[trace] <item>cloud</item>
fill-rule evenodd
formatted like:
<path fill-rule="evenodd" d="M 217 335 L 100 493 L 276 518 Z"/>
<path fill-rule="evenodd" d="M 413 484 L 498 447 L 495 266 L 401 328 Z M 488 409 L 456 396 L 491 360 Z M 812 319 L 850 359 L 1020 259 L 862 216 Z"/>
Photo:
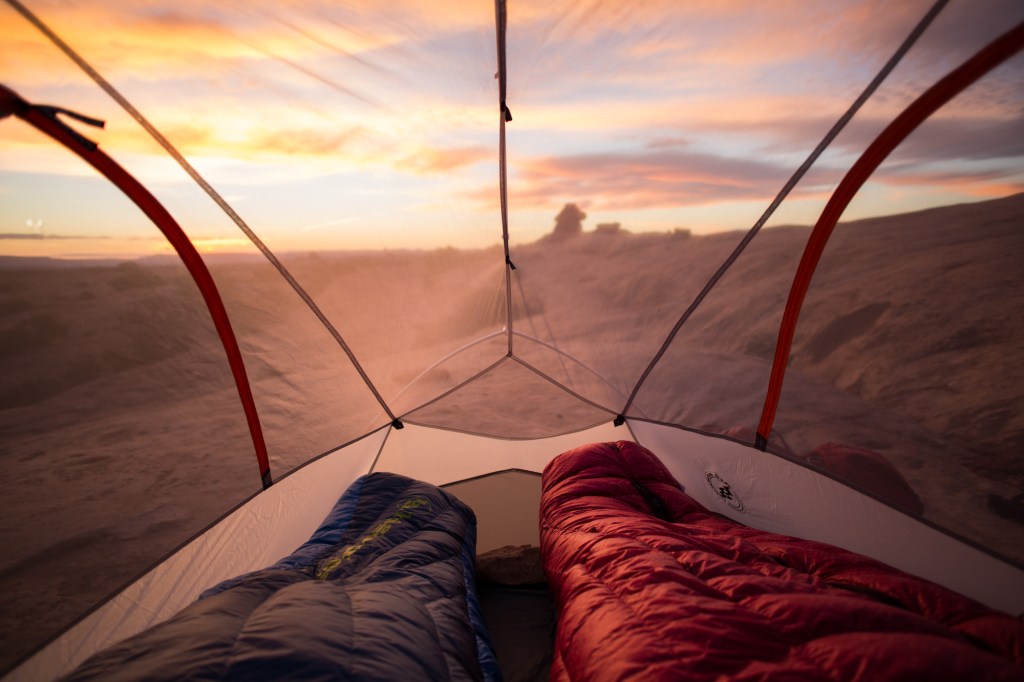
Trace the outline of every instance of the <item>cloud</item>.
<path fill-rule="evenodd" d="M 650 3 L 639 4 L 585 3 L 561 17 L 535 4 L 524 25 L 510 26 L 512 111 L 542 114 L 538 121 L 589 127 L 605 124 L 613 117 L 618 125 L 680 125 L 710 129 L 717 123 L 751 122 L 769 133 L 772 125 L 818 112 L 826 121 L 820 128 L 822 135 L 862 90 L 930 7 L 930 0 L 896 3 L 839 2 L 816 6 L 803 2 L 743 3 L 738 2 Z M 928 86 L 1012 23 L 1008 17 L 1024 15 L 1024 5 L 1013 0 L 979 0 L 979 6 L 954 4 L 945 10 L 867 108 L 878 118 L 892 117 Z M 1004 78 L 1000 96 L 973 97 L 971 109 L 1003 102 L 1001 110 L 1024 103 L 1019 78 Z M 964 97 L 952 105 L 963 107 Z M 692 140 L 692 130 L 683 133 Z"/>
<path fill-rule="evenodd" d="M 623 151 L 565 154 L 528 157 L 513 156 L 509 182 L 510 201 L 525 207 L 557 206 L 569 201 L 590 201 L 595 208 L 621 210 L 686 207 L 731 201 L 768 200 L 776 194 L 801 160 L 833 122 L 827 118 L 774 120 L 757 125 L 751 122 L 716 123 L 714 129 L 719 136 L 759 136 L 767 141 L 763 150 L 747 148 L 745 158 L 699 151 L 689 140 L 703 138 L 699 129 L 689 129 L 676 135 L 655 133 L 632 140 L 633 148 Z M 1024 157 L 1024 115 L 1011 119 L 941 117 L 928 121 L 900 146 L 878 171 L 873 181 L 905 187 L 916 183 L 919 187 L 989 196 L 1007 195 L 1021 190 L 1018 159 Z M 794 197 L 819 195 L 835 185 L 853 162 L 889 121 L 868 119 L 855 121 L 797 187 Z M 486 205 L 494 202 L 493 194 L 480 194 L 475 198 Z"/>
<path fill-rule="evenodd" d="M 691 146 L 691 142 L 687 137 L 681 136 L 665 136 L 663 137 L 655 137 L 646 142 L 646 148 L 658 150 L 663 149 L 672 149 Z"/>
<path fill-rule="evenodd" d="M 740 0 L 653 0 L 642 3 L 616 3 L 597 0 L 555 6 L 543 0 L 521 0 L 510 5 L 509 49 L 521 49 L 523 64 L 549 64 L 550 53 L 569 52 L 579 73 L 592 66 L 609 70 L 614 77 L 618 63 L 624 72 L 634 71 L 629 63 L 657 64 L 663 67 L 701 66 L 703 70 L 734 65 L 764 75 L 777 70 L 779 66 L 804 60 L 832 74 L 839 68 L 878 70 L 932 6 L 934 0 L 906 0 L 896 3 L 843 0 L 817 4 L 799 0 L 779 0 L 757 3 Z M 970 3 L 949 3 L 916 47 L 922 64 L 936 65 L 955 59 L 957 63 L 1024 17 L 1024 8 L 1018 0 L 978 0 Z M 676 70 L 672 75 L 686 81 L 692 73 Z M 660 68 L 649 73 L 665 73 Z"/>
<path fill-rule="evenodd" d="M 420 175 L 437 174 L 442 174 L 487 160 L 492 160 L 497 168 L 497 154 L 495 149 L 480 147 L 456 148 L 445 149 L 425 147 L 420 147 L 412 154 L 402 159 L 396 164 L 398 168 L 411 170 Z"/>
<path fill-rule="evenodd" d="M 920 162 L 950 160 L 994 160 L 1024 157 L 1024 111 L 1021 116 L 1012 120 L 941 118 L 929 120 L 913 133 L 898 149 L 894 158 L 904 162 L 911 161 Z"/>
<path fill-rule="evenodd" d="M 246 151 L 255 149 L 269 155 L 302 156 L 325 156 L 333 154 L 344 154 L 369 136 L 371 132 L 360 126 L 355 126 L 346 130 L 323 130 L 310 127 L 287 128 L 272 130 L 257 130 L 249 137 L 239 144 Z"/>
<path fill-rule="evenodd" d="M 1009 118 L 961 116 L 941 111 L 921 125 L 896 149 L 893 156 L 903 161 L 990 160 L 1024 157 L 1024 107 L 1016 116 Z M 761 121 L 725 121 L 708 123 L 704 129 L 722 135 L 739 135 L 763 138 L 767 143 L 761 148 L 768 153 L 809 150 L 834 123 L 833 119 L 820 116 L 809 116 Z M 833 149 L 851 155 L 858 155 L 867 148 L 893 119 L 876 116 L 857 116 L 831 145 Z M 696 136 L 697 131 L 690 129 L 688 134 Z"/>
<path fill-rule="evenodd" d="M 639 209 L 769 200 L 931 5 L 931 0 L 890 3 L 845 0 L 817 5 L 798 0 L 757 3 L 741 0 L 552 3 L 542 0 L 509 1 L 509 103 L 516 117 L 509 127 L 510 194 L 515 202 L 551 207 L 578 200 L 609 208 Z M 355 171 L 396 171 L 413 184 L 428 176 L 440 202 L 463 191 L 469 167 L 497 158 L 493 6 L 459 0 L 436 0 L 260 2 L 218 5 L 198 0 L 138 0 L 123 6 L 99 2 L 65 6 L 40 2 L 40 15 L 103 73 L 197 165 L 222 169 L 213 179 L 224 183 L 291 182 Z M 1001 161 L 1024 155 L 1023 96 L 1017 67 L 988 78 L 904 143 L 879 177 L 882 181 L 949 183 L 976 178 L 990 186 L 1011 183 Z M 1020 0 L 982 0 L 949 7 L 798 191 L 806 193 L 825 188 L 903 107 L 941 74 L 1024 13 Z M 93 112 L 84 77 L 8 8 L 0 8 L 0 69 L 27 88 L 26 97 Z M 112 125 L 97 138 L 108 152 L 155 156 L 155 145 L 138 129 Z M 473 198 L 491 208 L 499 192 L 490 187 Z M 13 132 L 18 154 L 37 142 Z M 934 165 L 943 159 L 973 162 L 943 171 Z"/>
<path fill-rule="evenodd" d="M 968 3 L 949 3 L 922 38 L 911 54 L 911 60 L 923 67 L 945 71 L 960 64 L 987 44 L 1024 19 L 1024 5 L 1017 0 L 975 0 Z"/>
<path fill-rule="evenodd" d="M 659 87 L 666 92 L 698 91 L 704 95 L 732 88 L 761 93 L 780 89 L 790 93 L 809 87 L 832 87 L 853 75 L 862 76 L 866 62 L 880 67 L 927 8 L 929 2 L 874 4 L 839 2 L 817 5 L 794 1 L 766 3 L 724 2 L 578 3 L 568 10 L 532 4 L 520 22 L 521 9 L 511 12 L 509 35 L 513 85 L 529 96 L 538 87 L 541 95 L 550 93 L 546 84 L 565 83 L 564 74 L 583 85 L 597 81 L 609 86 Z"/>
<path fill-rule="evenodd" d="M 769 162 L 736 159 L 676 149 L 651 152 L 597 153 L 529 159 L 516 162 L 511 169 L 510 196 L 516 203 L 534 206 L 549 206 L 571 201 L 587 201 L 602 209 L 635 209 L 700 205 L 724 201 L 769 198 L 784 182 L 788 170 Z"/>
<path fill-rule="evenodd" d="M 442 175 L 487 160 L 497 161 L 497 149 L 483 146 L 446 147 L 397 139 L 377 130 L 359 124 L 346 129 L 312 126 L 301 126 L 267 129 L 257 126 L 234 137 L 227 131 L 187 126 L 169 128 L 168 137 L 187 153 L 194 156 L 217 155 L 259 162 L 316 162 L 332 172 L 351 167 L 385 167 L 417 175 Z"/>
<path fill-rule="evenodd" d="M 84 239 L 109 239 L 109 237 L 92 235 L 88 236 L 76 235 L 60 235 L 40 233 L 12 233 L 0 232 L 0 240 L 41 240 Z"/>
<path fill-rule="evenodd" d="M 336 92 L 360 103 L 376 107 L 383 106 L 378 100 L 364 92 L 363 88 L 347 85 L 297 60 L 286 57 L 264 48 L 255 43 L 248 43 L 252 49 L 281 64 L 323 85 Z"/>
<path fill-rule="evenodd" d="M 936 191 L 987 198 L 1008 196 L 1024 191 L 1024 176 L 1019 172 L 949 168 L 896 167 L 879 169 L 873 179 L 895 187 L 927 188 Z"/>

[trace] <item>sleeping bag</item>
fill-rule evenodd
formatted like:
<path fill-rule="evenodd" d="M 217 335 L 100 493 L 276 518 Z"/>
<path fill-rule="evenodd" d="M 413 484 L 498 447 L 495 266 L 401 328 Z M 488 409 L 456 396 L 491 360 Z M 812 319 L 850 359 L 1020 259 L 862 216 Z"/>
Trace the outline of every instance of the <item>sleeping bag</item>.
<path fill-rule="evenodd" d="M 542 478 L 541 535 L 544 568 L 559 611 L 552 680 L 908 680 L 1024 680 L 1024 623 L 929 582 L 836 547 L 749 528 L 708 511 L 689 497 L 653 453 L 632 442 L 588 445 L 560 455 L 547 466 Z"/>
<path fill-rule="evenodd" d="M 273 566 L 229 580 L 212 589 L 173 618 L 92 657 L 66 679 L 78 680 L 495 680 L 499 676 L 474 592 L 475 517 L 472 511 L 454 497 L 436 487 L 393 474 L 377 473 L 357 478 L 308 542 Z"/>

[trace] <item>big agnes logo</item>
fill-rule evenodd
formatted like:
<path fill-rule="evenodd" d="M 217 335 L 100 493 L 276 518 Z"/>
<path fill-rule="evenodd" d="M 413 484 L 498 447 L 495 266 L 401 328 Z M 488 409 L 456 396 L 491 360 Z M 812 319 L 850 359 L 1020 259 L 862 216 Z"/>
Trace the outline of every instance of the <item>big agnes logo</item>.
<path fill-rule="evenodd" d="M 707 472 L 706 477 L 708 484 L 718 497 L 726 503 L 731 508 L 739 512 L 744 512 L 745 508 L 740 498 L 732 488 L 728 482 L 716 473 L 712 472 Z"/>

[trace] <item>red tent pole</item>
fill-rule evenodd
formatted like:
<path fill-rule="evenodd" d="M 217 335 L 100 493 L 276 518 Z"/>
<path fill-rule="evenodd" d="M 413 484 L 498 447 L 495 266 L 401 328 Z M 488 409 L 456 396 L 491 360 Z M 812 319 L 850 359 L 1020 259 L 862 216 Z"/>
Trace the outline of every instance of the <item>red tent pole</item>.
<path fill-rule="evenodd" d="M 760 422 L 757 428 L 757 445 L 764 450 L 771 432 L 781 392 L 783 380 L 801 307 L 813 275 L 828 240 L 849 202 L 870 176 L 897 146 L 933 113 L 991 70 L 1024 48 L 1024 22 L 995 40 L 930 88 L 901 113 L 874 141 L 850 169 L 831 197 L 808 239 L 802 258 L 795 275 L 780 327 L 769 384 Z"/>
<path fill-rule="evenodd" d="M 201 292 L 226 353 L 247 420 L 257 459 L 263 488 L 268 488 L 272 481 L 267 450 L 254 400 L 241 353 L 226 310 L 214 281 L 202 258 L 180 226 L 156 198 L 119 164 L 99 149 L 97 145 L 79 134 L 57 118 L 57 113 L 64 113 L 96 125 L 102 124 L 56 108 L 31 105 L 6 87 L 0 85 L 0 119 L 13 114 L 59 142 L 79 156 L 112 182 L 154 222 L 175 249 Z"/>

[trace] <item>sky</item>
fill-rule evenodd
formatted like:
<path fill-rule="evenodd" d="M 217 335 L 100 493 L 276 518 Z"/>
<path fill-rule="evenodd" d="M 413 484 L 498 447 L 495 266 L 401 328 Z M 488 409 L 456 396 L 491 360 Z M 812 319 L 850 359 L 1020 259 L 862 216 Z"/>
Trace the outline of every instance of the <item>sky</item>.
<path fill-rule="evenodd" d="M 487 247 L 500 242 L 495 8 L 490 0 L 229 2 L 141 0 L 122 3 L 40 0 L 25 3 L 153 123 L 274 251 L 385 248 Z M 685 229 L 700 233 L 749 228 L 793 172 L 925 13 L 930 2 L 873 0 L 744 2 L 733 0 L 558 3 L 508 0 L 508 105 L 514 119 L 507 124 L 509 227 L 512 244 L 533 241 L 550 230 L 562 205 L 575 202 L 589 214 L 584 228 L 614 222 L 633 232 Z M 843 217 L 849 219 L 1003 196 L 1024 190 L 1024 60 L 1018 56 L 971 88 L 913 134 L 878 172 Z M 134 207 L 79 160 L 18 120 L 0 120 L 0 255 L 41 255 L 68 258 L 141 256 L 170 251 L 161 236 Z M 252 250 L 244 235 L 147 134 L 39 31 L 7 5 L 0 5 L 0 71 L 3 83 L 31 102 L 57 105 L 108 121 L 104 130 L 76 127 L 153 190 L 203 252 Z M 842 174 L 886 124 L 932 83 L 1024 16 L 1018 0 L 952 0 L 918 44 L 797 188 L 771 224 L 812 224 Z"/>

